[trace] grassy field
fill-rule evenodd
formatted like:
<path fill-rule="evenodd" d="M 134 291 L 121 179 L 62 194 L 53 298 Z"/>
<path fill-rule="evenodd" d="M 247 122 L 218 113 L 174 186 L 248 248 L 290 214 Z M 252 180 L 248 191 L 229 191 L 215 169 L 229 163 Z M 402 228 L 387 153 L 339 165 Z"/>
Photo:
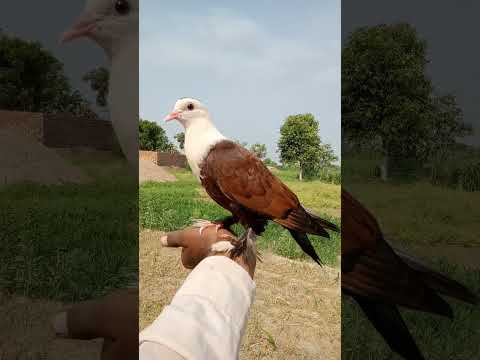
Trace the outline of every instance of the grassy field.
<path fill-rule="evenodd" d="M 480 212 L 478 208 L 480 201 L 480 192 L 471 193 L 438 186 L 434 186 L 426 182 L 420 182 L 404 184 L 384 183 L 377 181 L 366 182 L 366 183 L 353 184 L 347 188 L 361 200 L 377 217 L 388 238 L 400 244 L 411 245 L 443 245 L 480 246 L 479 226 L 480 222 Z"/>
<path fill-rule="evenodd" d="M 137 183 L 128 178 L 125 162 L 114 154 L 101 152 L 63 152 L 67 159 L 84 170 L 94 181 L 88 184 L 76 185 L 48 186 L 33 184 L 19 184 L 0 188 L 0 259 L 0 289 L 5 294 L 70 302 L 98 296 L 113 288 L 121 287 L 133 280 L 132 276 L 138 269 L 137 241 L 138 223 L 128 223 L 137 217 Z"/>
<path fill-rule="evenodd" d="M 206 219 L 213 220 L 229 214 L 211 200 L 191 173 L 183 170 L 177 170 L 174 173 L 179 181 L 172 183 L 156 183 L 150 182 L 142 184 L 140 188 L 139 201 L 140 223 L 141 228 L 169 231 L 176 230 L 190 225 L 193 219 Z M 337 224 L 340 224 L 340 186 L 316 181 L 300 182 L 296 179 L 293 171 L 277 171 L 277 175 L 297 194 L 304 205 L 313 210 L 319 215 Z M 272 222 L 262 237 L 259 238 L 257 243 L 260 250 L 266 250 L 285 257 L 306 259 L 306 257 L 287 231 Z M 340 249 L 340 234 L 332 234 L 331 239 L 310 236 L 319 256 L 325 263 L 333 266 L 338 265 L 338 257 Z"/>
<path fill-rule="evenodd" d="M 386 182 L 380 181 L 374 174 L 374 167 L 380 163 L 381 158 L 372 153 L 355 157 L 344 157 L 343 186 L 356 196 L 377 218 L 390 241 L 406 246 L 417 245 L 456 245 L 470 247 L 476 247 L 480 246 L 479 226 L 480 222 L 480 211 L 478 205 L 480 201 L 480 192 L 467 192 L 443 186 L 433 185 L 420 176 L 403 178 L 394 178 Z"/>

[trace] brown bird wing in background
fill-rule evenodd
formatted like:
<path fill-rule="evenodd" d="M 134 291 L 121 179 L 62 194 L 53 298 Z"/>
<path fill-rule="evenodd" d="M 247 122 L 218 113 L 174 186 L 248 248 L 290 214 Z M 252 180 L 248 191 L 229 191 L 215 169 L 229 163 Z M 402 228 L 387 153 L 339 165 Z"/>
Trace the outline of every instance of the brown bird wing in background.
<path fill-rule="evenodd" d="M 449 317 L 453 316 L 451 308 L 447 302 L 440 297 L 438 293 L 444 294 L 473 304 L 477 302 L 476 296 L 461 284 L 442 275 L 403 253 L 397 254 L 394 250 L 384 239 L 377 221 L 363 206 L 346 191 L 342 189 L 342 291 L 350 295 L 355 299 L 371 322 L 384 338 L 392 349 L 407 359 L 424 359 L 397 309 L 397 305 Z"/>

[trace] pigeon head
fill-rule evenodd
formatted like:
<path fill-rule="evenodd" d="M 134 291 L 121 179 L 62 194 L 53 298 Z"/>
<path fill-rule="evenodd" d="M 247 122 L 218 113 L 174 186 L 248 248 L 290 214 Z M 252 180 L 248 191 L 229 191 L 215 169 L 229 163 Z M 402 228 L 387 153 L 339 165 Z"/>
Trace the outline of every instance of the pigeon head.
<path fill-rule="evenodd" d="M 111 55 L 119 45 L 125 38 L 138 33 L 139 0 L 88 0 L 84 11 L 70 29 L 63 33 L 60 41 L 63 43 L 68 42 L 81 37 L 87 37 L 92 39 L 105 49 L 107 53 Z"/>
<path fill-rule="evenodd" d="M 182 98 L 176 102 L 173 110 L 170 114 L 165 117 L 166 122 L 173 120 L 178 120 L 186 129 L 194 124 L 204 123 L 205 121 L 210 122 L 210 118 L 208 110 L 205 105 L 198 100 L 191 98 Z"/>

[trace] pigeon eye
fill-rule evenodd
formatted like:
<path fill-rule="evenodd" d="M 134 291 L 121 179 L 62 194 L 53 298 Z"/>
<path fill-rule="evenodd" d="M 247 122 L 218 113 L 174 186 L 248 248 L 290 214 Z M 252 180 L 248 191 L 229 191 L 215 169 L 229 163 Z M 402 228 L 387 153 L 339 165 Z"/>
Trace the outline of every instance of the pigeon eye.
<path fill-rule="evenodd" d="M 188 103 L 187 109 L 190 111 L 194 110 L 194 106 L 191 102 L 189 105 Z"/>
<path fill-rule="evenodd" d="M 129 13 L 130 11 L 130 5 L 128 1 L 126 0 L 116 0 L 115 5 L 115 9 L 117 13 L 121 15 L 125 15 Z"/>

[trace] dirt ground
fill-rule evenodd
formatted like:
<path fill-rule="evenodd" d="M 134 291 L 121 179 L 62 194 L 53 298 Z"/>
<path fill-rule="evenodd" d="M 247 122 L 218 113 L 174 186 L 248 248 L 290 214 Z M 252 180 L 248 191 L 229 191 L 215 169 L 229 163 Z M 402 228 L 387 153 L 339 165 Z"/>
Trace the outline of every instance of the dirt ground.
<path fill-rule="evenodd" d="M 139 159 L 139 182 L 141 183 L 147 181 L 165 182 L 176 181 L 176 177 L 169 173 L 165 167 L 161 167 L 152 162 L 153 161 Z"/>
<path fill-rule="evenodd" d="M 12 128 L 0 128 L 0 185 L 4 185 L 21 182 L 31 182 L 43 184 L 82 183 L 90 181 L 90 178 L 84 174 L 82 170 L 72 165 L 63 158 L 54 150 L 46 147 L 32 137 L 24 134 L 22 132 Z"/>
<path fill-rule="evenodd" d="M 311 263 L 294 261 L 266 253 L 263 256 L 263 263 L 258 263 L 255 275 L 256 288 L 256 297 L 244 338 L 240 359 L 244 360 L 261 359 L 281 360 L 286 359 L 341 359 L 340 346 L 340 287 L 339 270 L 326 267 L 320 267 Z M 143 231 L 140 236 L 140 328 L 142 329 L 152 322 L 169 302 L 188 274 L 180 262 L 180 249 L 162 249 L 158 242 L 160 232 Z"/>
<path fill-rule="evenodd" d="M 65 307 L 59 302 L 40 300 L 35 300 L 19 297 L 8 297 L 0 294 L 0 359 L 8 360 L 12 359 L 21 360 L 39 359 L 58 360 L 82 360 L 99 359 L 102 344 L 102 340 L 86 341 L 77 341 L 61 339 L 56 339 L 53 329 L 50 324 L 51 318 Z"/>

